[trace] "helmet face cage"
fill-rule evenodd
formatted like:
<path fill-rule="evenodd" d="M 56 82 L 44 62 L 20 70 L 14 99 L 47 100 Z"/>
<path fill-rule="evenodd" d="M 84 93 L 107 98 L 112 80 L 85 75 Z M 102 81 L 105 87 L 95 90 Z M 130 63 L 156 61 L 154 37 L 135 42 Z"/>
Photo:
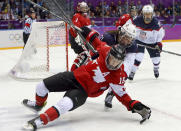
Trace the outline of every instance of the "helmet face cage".
<path fill-rule="evenodd" d="M 153 13 L 143 13 L 143 18 L 145 22 L 146 23 L 150 23 L 152 21 L 153 17 Z"/>
<path fill-rule="evenodd" d="M 115 46 L 113 46 L 106 57 L 105 64 L 106 62 L 106 67 L 110 70 L 118 70 L 122 64 L 125 57 L 125 48 L 123 46 L 117 45 Z"/>
<path fill-rule="evenodd" d="M 80 3 L 78 3 L 77 10 L 78 12 L 87 13 L 89 9 L 88 5 L 86 4 L 88 3 L 82 2 Z"/>
<path fill-rule="evenodd" d="M 118 38 L 118 42 L 119 44 L 128 45 L 130 46 L 134 40 L 134 36 L 133 36 L 123 28 L 122 28 L 120 32 L 119 30 Z M 125 39 L 126 41 L 128 43 L 125 43 Z"/>

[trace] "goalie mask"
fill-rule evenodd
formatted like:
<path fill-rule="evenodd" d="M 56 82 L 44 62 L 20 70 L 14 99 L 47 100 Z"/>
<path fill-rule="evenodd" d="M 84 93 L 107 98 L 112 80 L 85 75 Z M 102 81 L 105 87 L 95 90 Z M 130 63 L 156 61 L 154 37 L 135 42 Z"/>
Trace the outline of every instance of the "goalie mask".
<path fill-rule="evenodd" d="M 142 10 L 143 17 L 145 24 L 147 24 L 151 23 L 153 16 L 154 10 L 152 6 L 150 5 L 145 5 Z"/>
<path fill-rule="evenodd" d="M 87 13 L 89 9 L 89 8 L 86 2 L 81 2 L 79 3 L 78 3 L 77 7 L 77 11 L 81 13 Z"/>
<path fill-rule="evenodd" d="M 122 64 L 125 57 L 125 47 L 120 45 L 116 45 L 112 47 L 107 55 L 105 62 L 106 63 L 106 67 L 110 70 L 118 70 Z"/>
<path fill-rule="evenodd" d="M 124 24 L 119 30 L 118 33 L 118 39 L 117 40 L 118 44 L 123 45 L 128 47 L 131 46 L 131 45 L 134 40 L 136 36 L 136 28 L 133 24 L 129 23 Z"/>

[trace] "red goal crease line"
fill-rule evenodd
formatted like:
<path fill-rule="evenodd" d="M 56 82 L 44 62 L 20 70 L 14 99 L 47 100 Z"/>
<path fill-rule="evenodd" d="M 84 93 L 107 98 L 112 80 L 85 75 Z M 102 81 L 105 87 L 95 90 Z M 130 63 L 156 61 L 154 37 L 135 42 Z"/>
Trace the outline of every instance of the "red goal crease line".
<path fill-rule="evenodd" d="M 0 50 L 4 50 L 15 49 L 23 49 L 23 46 L 19 46 L 21 47 L 6 47 L 0 48 Z M 50 47 L 65 46 L 66 46 L 66 44 L 61 44 L 63 45 L 50 45 Z M 67 45 L 69 46 L 71 45 L 69 44 Z"/>

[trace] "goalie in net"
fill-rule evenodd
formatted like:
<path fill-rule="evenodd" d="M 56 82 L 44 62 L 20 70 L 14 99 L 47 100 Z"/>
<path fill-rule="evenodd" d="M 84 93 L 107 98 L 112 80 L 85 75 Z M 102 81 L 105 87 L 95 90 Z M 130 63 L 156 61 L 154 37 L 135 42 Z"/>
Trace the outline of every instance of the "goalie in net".
<path fill-rule="evenodd" d="M 71 68 L 71 71 L 73 71 L 85 63 L 89 60 L 90 60 L 89 50 L 88 49 L 83 43 L 81 39 L 77 33 L 73 28 L 70 28 L 69 36 L 69 40 L 71 45 L 71 47 L 77 55 L 76 59 L 75 59 Z M 78 3 L 76 12 L 72 18 L 72 23 L 76 26 L 80 28 L 84 26 L 85 26 L 90 28 L 91 26 L 91 21 L 88 16 L 87 13 L 89 9 L 89 8 L 86 2 L 81 2 L 79 3 Z"/>
<path fill-rule="evenodd" d="M 12 69 L 9 74 L 14 78 L 28 80 L 35 80 L 42 79 L 46 77 L 54 74 L 60 71 L 64 71 L 68 70 L 68 47 L 67 30 L 67 26 L 65 22 L 59 21 L 54 21 L 52 22 L 34 22 L 32 26 L 32 31 L 26 45 L 20 58 L 16 65 Z"/>

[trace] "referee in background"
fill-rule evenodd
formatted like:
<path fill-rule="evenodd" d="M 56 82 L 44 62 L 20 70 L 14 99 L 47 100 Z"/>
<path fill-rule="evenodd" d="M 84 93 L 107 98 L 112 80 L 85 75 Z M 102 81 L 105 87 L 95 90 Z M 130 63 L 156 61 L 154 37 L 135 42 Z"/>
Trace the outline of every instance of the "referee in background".
<path fill-rule="evenodd" d="M 30 34 L 31 33 L 32 25 L 33 22 L 36 22 L 36 14 L 34 10 L 30 10 L 30 14 L 28 18 L 26 19 L 25 23 L 24 32 L 23 30 L 23 34 L 24 48 L 26 44 Z"/>

